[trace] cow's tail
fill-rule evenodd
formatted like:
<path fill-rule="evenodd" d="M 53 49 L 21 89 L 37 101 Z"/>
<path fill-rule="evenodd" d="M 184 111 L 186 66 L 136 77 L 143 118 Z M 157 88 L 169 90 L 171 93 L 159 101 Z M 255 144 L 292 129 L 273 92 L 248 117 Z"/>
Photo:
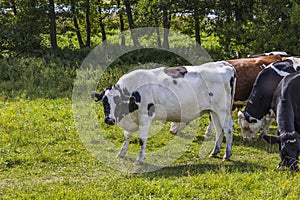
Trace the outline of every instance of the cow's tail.
<path fill-rule="evenodd" d="M 237 74 L 236 70 L 233 65 L 231 65 L 233 70 L 233 72 L 232 76 L 230 80 L 231 94 L 231 107 L 233 106 L 235 93 L 236 86 Z"/>

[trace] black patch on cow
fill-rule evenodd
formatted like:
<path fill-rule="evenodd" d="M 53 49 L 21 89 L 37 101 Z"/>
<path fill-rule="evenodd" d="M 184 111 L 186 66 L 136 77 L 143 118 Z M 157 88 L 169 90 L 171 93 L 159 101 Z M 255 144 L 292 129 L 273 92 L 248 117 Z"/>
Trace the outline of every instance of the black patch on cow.
<path fill-rule="evenodd" d="M 139 108 L 137 104 L 138 103 L 142 102 L 141 101 L 141 96 L 139 92 L 138 91 L 134 91 L 129 99 L 129 112 L 131 113 L 138 109 Z"/>
<path fill-rule="evenodd" d="M 140 138 L 139 137 L 139 142 L 140 146 L 143 146 L 144 145 L 144 141 Z"/>
<path fill-rule="evenodd" d="M 133 96 L 131 96 L 129 100 L 129 107 L 128 105 L 129 109 L 130 114 L 131 113 L 138 109 L 138 105 L 135 103 L 137 102 L 135 97 Z"/>
<path fill-rule="evenodd" d="M 153 103 L 149 103 L 147 106 L 148 114 L 148 116 L 152 117 L 155 111 L 155 107 Z"/>
<path fill-rule="evenodd" d="M 278 70 L 283 71 L 290 73 L 292 73 L 296 72 L 294 67 L 293 65 L 293 61 L 291 60 L 287 60 L 283 61 L 280 61 L 273 63 L 273 66 L 278 69 Z"/>
<path fill-rule="evenodd" d="M 164 71 L 167 75 L 172 77 L 173 78 L 183 78 L 187 72 L 187 69 L 185 67 L 179 66 L 181 67 L 169 67 L 164 69 Z"/>
<path fill-rule="evenodd" d="M 234 88 L 233 89 L 234 85 L 235 77 L 231 77 L 230 82 L 231 92 L 231 96 L 233 96 Z"/>
<path fill-rule="evenodd" d="M 136 102 L 140 103 L 141 101 L 141 97 L 138 91 L 134 91 L 131 96 L 134 97 Z"/>
<path fill-rule="evenodd" d="M 173 84 L 176 85 L 177 85 L 177 81 L 175 80 L 173 80 Z"/>
<path fill-rule="evenodd" d="M 211 96 L 212 98 L 213 94 L 212 92 L 211 92 L 209 92 L 209 96 Z"/>
<path fill-rule="evenodd" d="M 259 120 L 260 120 L 268 113 L 271 108 L 272 101 L 273 99 L 273 95 L 275 91 L 277 86 L 282 79 L 283 77 L 276 72 L 272 67 L 267 67 L 260 72 L 256 79 L 246 105 L 245 110 L 249 115 Z"/>
<path fill-rule="evenodd" d="M 108 98 L 105 96 L 103 99 L 103 103 L 105 116 L 109 116 L 110 112 L 110 105 L 108 101 Z"/>

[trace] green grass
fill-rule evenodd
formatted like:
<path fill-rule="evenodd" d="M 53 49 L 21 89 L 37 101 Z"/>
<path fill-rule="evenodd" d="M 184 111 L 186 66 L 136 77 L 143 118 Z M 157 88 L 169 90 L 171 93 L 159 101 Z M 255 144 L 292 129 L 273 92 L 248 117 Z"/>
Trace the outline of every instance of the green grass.
<path fill-rule="evenodd" d="M 207 158 L 199 159 L 199 149 L 203 140 L 203 136 L 208 120 L 206 115 L 200 121 L 199 132 L 184 155 L 171 165 L 154 172 L 138 174 L 125 173 L 119 172 L 107 166 L 101 161 L 93 157 L 85 147 L 80 139 L 74 124 L 72 112 L 72 100 L 66 98 L 51 100 L 45 99 L 25 100 L 21 99 L 7 102 L 0 101 L 0 199 L 300 199 L 299 187 L 300 181 L 299 173 L 295 173 L 285 170 L 275 170 L 280 158 L 277 153 L 277 146 L 271 146 L 259 140 L 251 144 L 243 143 L 239 126 L 235 125 L 232 162 L 223 162 L 219 159 Z M 155 134 L 150 137 L 147 148 L 149 152 L 157 150 L 173 138 L 166 127 L 161 129 L 159 134 Z M 109 127 L 104 125 L 100 116 L 98 120 L 100 126 L 104 128 L 108 138 L 119 147 L 122 142 L 122 131 L 116 127 Z M 138 153 L 138 143 L 135 135 L 130 146 L 132 152 Z M 97 105 L 96 110 L 101 111 L 102 107 Z M 271 127 L 271 132 L 275 133 L 275 126 Z"/>

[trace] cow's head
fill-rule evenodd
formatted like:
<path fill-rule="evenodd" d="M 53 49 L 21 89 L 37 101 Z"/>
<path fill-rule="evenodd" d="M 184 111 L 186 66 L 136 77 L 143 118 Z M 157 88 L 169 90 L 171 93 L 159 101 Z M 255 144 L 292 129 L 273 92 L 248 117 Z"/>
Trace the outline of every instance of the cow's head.
<path fill-rule="evenodd" d="M 255 139 L 257 134 L 262 127 L 264 123 L 265 119 L 264 118 L 260 120 L 250 116 L 247 112 L 238 111 L 238 124 L 240 125 L 242 132 L 243 136 L 243 140 L 251 142 L 254 138 Z"/>
<path fill-rule="evenodd" d="M 92 94 L 92 99 L 93 97 L 95 101 L 99 101 L 102 100 L 104 108 L 104 111 L 105 117 L 104 121 L 106 124 L 113 125 L 121 121 L 123 117 L 129 113 L 131 113 L 138 109 L 138 103 L 140 103 L 141 99 L 140 94 L 137 92 L 133 92 L 131 95 L 129 92 L 126 88 L 122 89 L 118 85 L 114 85 L 114 86 L 107 87 L 101 94 L 95 93 Z"/>
<path fill-rule="evenodd" d="M 274 136 L 262 135 L 261 137 L 266 141 L 271 144 L 280 144 L 279 153 L 281 160 L 278 166 L 279 169 L 283 166 L 285 166 L 289 168 L 289 169 L 298 171 L 299 169 L 297 164 L 300 151 L 300 134 L 295 131 L 293 132 L 288 132 L 280 134 L 280 136 Z"/>

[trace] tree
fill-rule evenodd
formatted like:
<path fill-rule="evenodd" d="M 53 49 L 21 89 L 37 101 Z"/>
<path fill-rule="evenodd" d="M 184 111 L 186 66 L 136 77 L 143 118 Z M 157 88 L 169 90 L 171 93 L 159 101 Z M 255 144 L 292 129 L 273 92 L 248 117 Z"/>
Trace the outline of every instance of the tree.
<path fill-rule="evenodd" d="M 90 42 L 91 38 L 91 30 L 90 15 L 90 1 L 88 0 L 86 0 L 85 4 L 86 18 L 86 47 L 90 47 L 91 46 Z"/>
<path fill-rule="evenodd" d="M 168 9 L 167 10 L 168 5 L 166 3 L 162 3 L 161 6 L 161 7 L 163 14 L 163 23 L 164 33 L 163 42 L 163 46 L 165 49 L 169 49 L 169 40 L 168 40 L 170 24 L 169 22 Z"/>
<path fill-rule="evenodd" d="M 131 37 L 133 41 L 134 45 L 135 46 L 140 46 L 138 39 L 134 33 L 133 28 L 134 30 L 134 22 L 132 13 L 130 0 L 124 0 L 124 4 L 126 9 L 126 12 L 129 26 L 131 33 Z"/>
<path fill-rule="evenodd" d="M 119 11 L 118 12 L 119 16 L 120 28 L 121 33 L 122 33 L 126 30 L 125 29 L 123 17 L 123 10 L 120 3 L 120 0 L 117 0 L 117 7 Z M 121 35 L 121 45 L 125 45 L 125 36 L 122 34 Z"/>
<path fill-rule="evenodd" d="M 49 0 L 49 10 L 50 26 L 50 35 L 51 45 L 53 49 L 57 49 L 58 45 L 57 46 L 56 31 L 56 18 L 54 4 L 54 0 Z"/>
<path fill-rule="evenodd" d="M 71 9 L 73 21 L 77 38 L 80 48 L 84 48 L 84 45 L 80 30 L 77 18 L 76 16 L 77 12 L 75 0 L 71 0 Z"/>

